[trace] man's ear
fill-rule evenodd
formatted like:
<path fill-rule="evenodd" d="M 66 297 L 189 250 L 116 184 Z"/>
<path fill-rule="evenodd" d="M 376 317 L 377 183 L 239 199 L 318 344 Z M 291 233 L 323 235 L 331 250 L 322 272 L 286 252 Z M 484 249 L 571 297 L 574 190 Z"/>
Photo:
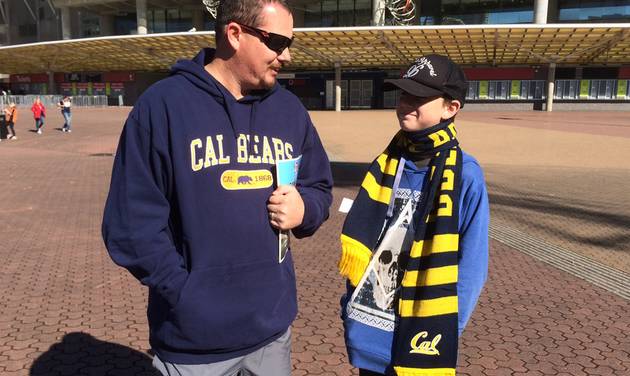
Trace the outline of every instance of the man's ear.
<path fill-rule="evenodd" d="M 457 113 L 461 107 L 461 102 L 458 100 L 453 99 L 449 101 L 445 100 L 444 112 L 443 112 L 442 116 L 442 120 L 445 120 L 450 119 L 457 114 Z"/>
<path fill-rule="evenodd" d="M 238 50 L 240 44 L 240 40 L 242 32 L 242 28 L 238 24 L 234 22 L 229 22 L 225 27 L 224 37 L 227 44 L 229 46 L 234 50 Z"/>

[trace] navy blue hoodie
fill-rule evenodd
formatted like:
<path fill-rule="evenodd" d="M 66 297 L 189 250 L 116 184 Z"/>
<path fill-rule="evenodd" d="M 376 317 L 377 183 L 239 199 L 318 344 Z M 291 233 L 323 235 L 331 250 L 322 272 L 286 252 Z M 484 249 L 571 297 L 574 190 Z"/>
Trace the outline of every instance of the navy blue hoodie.
<path fill-rule="evenodd" d="M 111 257 L 117 264 L 126 268 L 149 289 L 148 314 L 151 346 L 163 361 L 184 364 L 197 364 L 215 362 L 247 354 L 273 341 L 287 330 L 297 314 L 295 275 L 290 251 L 282 263 L 278 263 L 278 236 L 268 221 L 267 201 L 275 187 L 273 175 L 275 160 L 302 156 L 297 185 L 305 205 L 304 222 L 291 232 L 298 238 L 312 235 L 327 217 L 331 200 L 332 179 L 329 162 L 307 112 L 295 96 L 278 85 L 267 91 L 256 92 L 237 100 L 203 68 L 213 57 L 214 50 L 204 49 L 191 61 L 180 61 L 173 67 L 171 76 L 151 86 L 141 97 L 131 112 L 124 127 L 114 163 L 111 185 L 103 221 L 103 237 Z"/>

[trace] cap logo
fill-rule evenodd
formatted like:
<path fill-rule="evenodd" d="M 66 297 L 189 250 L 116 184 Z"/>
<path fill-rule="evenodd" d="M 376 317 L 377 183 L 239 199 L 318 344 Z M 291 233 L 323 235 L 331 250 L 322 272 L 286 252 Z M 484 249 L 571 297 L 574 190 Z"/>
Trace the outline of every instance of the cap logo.
<path fill-rule="evenodd" d="M 433 77 L 437 77 L 439 75 L 435 71 L 430 61 L 427 58 L 423 57 L 419 59 L 416 59 L 414 63 L 408 70 L 404 76 L 403 74 L 403 78 L 412 78 L 417 75 L 420 71 L 426 67 L 429 71 L 429 75 Z"/>

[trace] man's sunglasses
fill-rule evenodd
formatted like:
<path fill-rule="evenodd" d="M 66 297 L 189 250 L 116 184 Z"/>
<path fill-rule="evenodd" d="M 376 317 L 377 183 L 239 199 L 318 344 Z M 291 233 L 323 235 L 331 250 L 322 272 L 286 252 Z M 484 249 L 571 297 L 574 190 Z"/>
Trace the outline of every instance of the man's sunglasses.
<path fill-rule="evenodd" d="M 263 43 L 271 50 L 275 52 L 279 55 L 287 48 L 289 48 L 293 41 L 293 38 L 289 38 L 285 36 L 279 34 L 268 32 L 263 30 L 239 23 L 235 21 L 234 22 L 240 25 L 244 29 L 258 36 Z"/>

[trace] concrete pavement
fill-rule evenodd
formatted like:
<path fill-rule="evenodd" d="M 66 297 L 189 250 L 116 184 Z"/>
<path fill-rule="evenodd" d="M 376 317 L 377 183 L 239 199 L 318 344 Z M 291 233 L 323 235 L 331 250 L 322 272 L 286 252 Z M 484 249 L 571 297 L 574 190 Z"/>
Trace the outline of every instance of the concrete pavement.
<path fill-rule="evenodd" d="M 630 279 L 630 138 L 630 113 L 524 113 L 465 113 L 457 117 L 462 147 L 477 157 L 485 170 L 491 201 L 493 234 L 489 279 L 478 306 L 462 338 L 458 375 L 625 375 L 630 373 L 629 301 L 613 290 Z M 19 140 L 0 142 L 0 287 L 0 375 L 154 375 L 149 362 L 146 317 L 146 290 L 125 271 L 113 265 L 101 242 L 100 224 L 117 138 L 129 108 L 77 109 L 73 112 L 74 133 L 60 133 L 61 114 L 51 113 L 43 135 L 32 134 L 28 116 L 21 116 L 17 129 Z M 331 217 L 313 238 L 293 242 L 301 310 L 293 328 L 293 375 L 357 375 L 347 362 L 338 312 L 343 283 L 337 272 L 338 237 L 344 217 L 336 211 L 342 197 L 355 197 L 356 183 L 368 162 L 385 146 L 397 128 L 393 111 L 357 111 L 341 113 L 319 112 L 311 114 L 337 172 Z"/>

